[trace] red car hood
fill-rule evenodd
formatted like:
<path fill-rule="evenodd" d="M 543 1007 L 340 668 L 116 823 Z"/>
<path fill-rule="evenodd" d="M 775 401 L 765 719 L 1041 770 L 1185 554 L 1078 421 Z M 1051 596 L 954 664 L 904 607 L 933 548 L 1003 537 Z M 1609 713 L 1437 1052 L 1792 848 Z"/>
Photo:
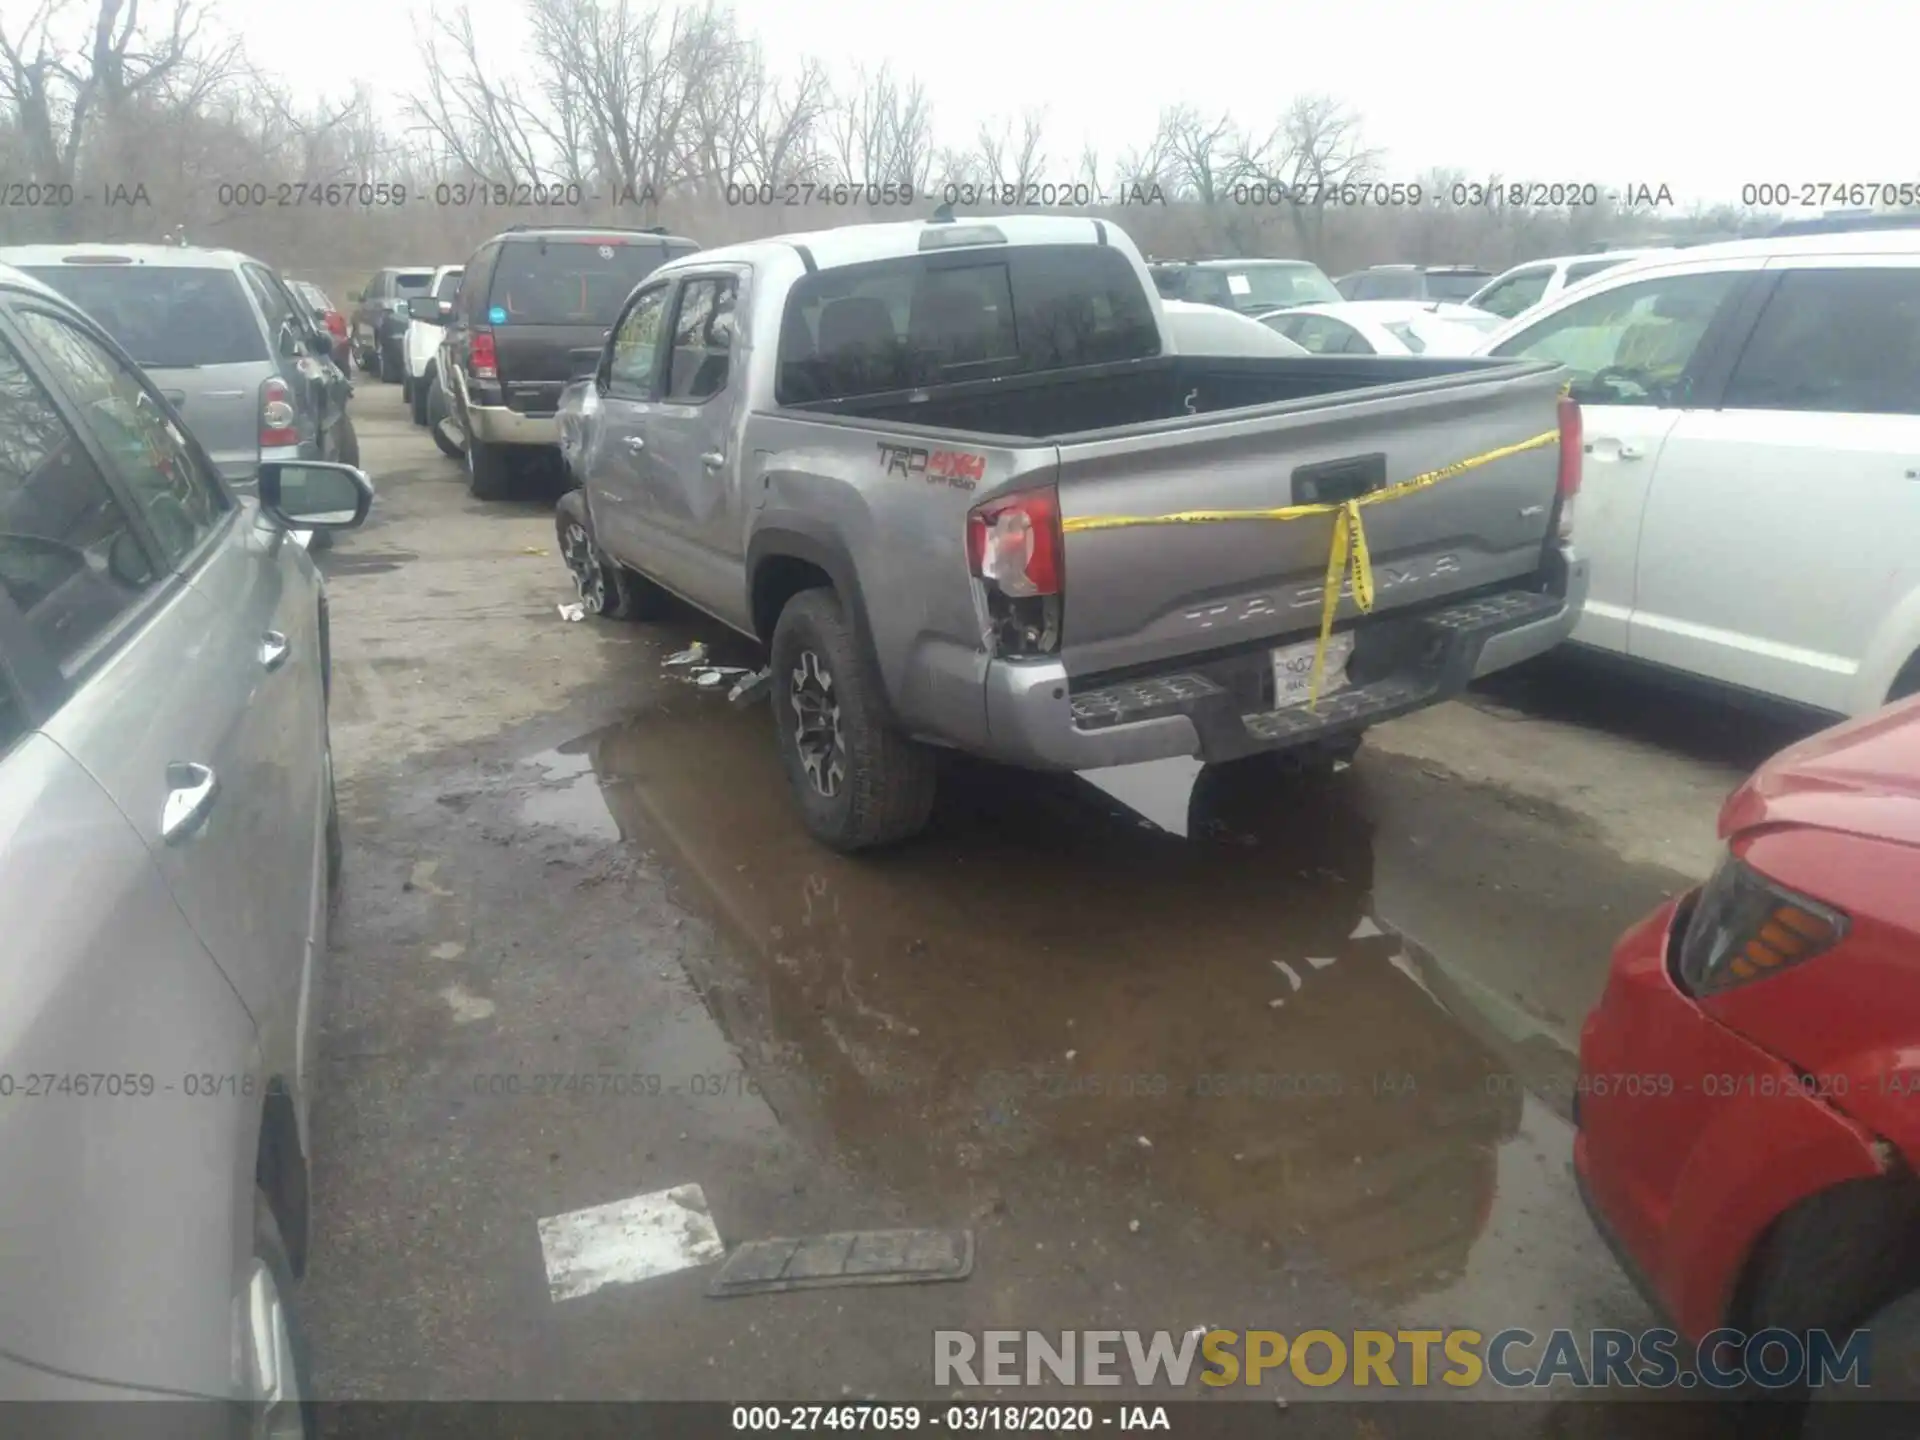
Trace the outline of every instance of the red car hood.
<path fill-rule="evenodd" d="M 1824 731 L 1779 752 L 1760 767 L 1728 800 L 1720 815 L 1719 828 L 1722 838 L 1763 825 L 1784 824 L 1818 827 L 1920 847 L 1920 695 Z"/>

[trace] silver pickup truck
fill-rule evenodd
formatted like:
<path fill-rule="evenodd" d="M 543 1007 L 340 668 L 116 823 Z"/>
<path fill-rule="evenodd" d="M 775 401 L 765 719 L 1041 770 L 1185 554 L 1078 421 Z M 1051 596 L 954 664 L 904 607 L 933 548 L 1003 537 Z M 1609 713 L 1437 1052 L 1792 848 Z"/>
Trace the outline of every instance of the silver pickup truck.
<path fill-rule="evenodd" d="M 574 489 L 556 510 L 560 545 L 589 610 L 620 619 L 657 615 L 671 593 L 769 649 L 777 741 L 809 831 L 844 851 L 900 841 L 925 827 L 941 746 L 1033 768 L 1082 770 L 1184 755 L 1219 763 L 1267 752 L 1350 754 L 1365 726 L 1453 696 L 1473 678 L 1547 651 L 1573 629 L 1588 577 L 1568 542 L 1580 469 L 1579 416 L 1553 363 L 1424 357 L 1215 357 L 1176 353 L 1139 251 L 1113 224 L 1084 218 L 1026 216 L 854 226 L 707 250 L 662 266 L 629 296 L 592 377 L 572 384 L 560 399 L 559 436 Z M 1333 510 L 1360 500 L 1373 591 L 1328 570 L 1337 514 L 1169 523 L 1174 514 L 1316 506 Z M 1336 603 L 1316 697 L 1309 696 L 1327 589 Z"/>

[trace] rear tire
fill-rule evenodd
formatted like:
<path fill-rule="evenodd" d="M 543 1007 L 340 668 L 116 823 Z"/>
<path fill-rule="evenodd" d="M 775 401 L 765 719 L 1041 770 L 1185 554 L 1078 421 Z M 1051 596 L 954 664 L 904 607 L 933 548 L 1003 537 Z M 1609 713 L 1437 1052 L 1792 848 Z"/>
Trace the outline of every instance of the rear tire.
<path fill-rule="evenodd" d="M 360 468 L 360 451 L 356 430 L 349 415 L 344 416 L 340 422 L 340 431 L 337 447 L 337 458 L 339 462 Z"/>
<path fill-rule="evenodd" d="M 506 448 L 489 444 L 469 437 L 465 449 L 469 493 L 474 499 L 482 501 L 498 501 L 510 499 L 512 490 L 512 476 Z"/>
<path fill-rule="evenodd" d="M 355 348 L 353 352 L 354 362 L 358 369 L 364 373 L 371 373 L 374 368 L 372 351 L 367 349 Z"/>
<path fill-rule="evenodd" d="M 395 383 L 403 378 L 403 366 L 396 354 L 394 342 L 389 339 L 384 339 L 377 342 L 377 353 L 376 357 L 377 377 L 382 383 Z"/>
<path fill-rule="evenodd" d="M 556 537 L 560 555 L 567 566 L 587 614 L 615 620 L 659 619 L 669 610 L 670 598 L 659 586 L 607 556 L 594 539 L 583 492 L 577 489 L 565 493 L 556 504 L 555 517 Z"/>
<path fill-rule="evenodd" d="M 1903 1296 L 1878 1310 L 1858 1327 L 1870 1332 L 1872 1383 L 1870 1390 L 1849 1384 L 1809 1387 L 1808 1398 L 1800 1440 L 1903 1440 L 1913 1434 L 1913 1402 L 1920 1399 L 1920 1291 Z"/>
<path fill-rule="evenodd" d="M 830 848 L 850 852 L 898 843 L 923 831 L 930 817 L 936 789 L 936 753 L 895 730 L 885 718 L 881 680 L 865 654 L 838 596 L 829 589 L 803 590 L 786 604 L 776 625 L 771 648 L 772 700 L 777 744 L 807 830 Z"/>
<path fill-rule="evenodd" d="M 409 398 L 411 409 L 411 417 L 414 424 L 421 427 L 428 426 L 429 396 L 436 384 L 433 369 L 430 367 L 420 379 L 411 383 Z"/>

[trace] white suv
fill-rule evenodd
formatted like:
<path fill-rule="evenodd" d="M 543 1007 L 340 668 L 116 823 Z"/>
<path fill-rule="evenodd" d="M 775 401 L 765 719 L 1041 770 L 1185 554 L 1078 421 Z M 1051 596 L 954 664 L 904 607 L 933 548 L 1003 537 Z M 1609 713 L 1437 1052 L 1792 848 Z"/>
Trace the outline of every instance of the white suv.
<path fill-rule="evenodd" d="M 1591 590 L 1573 642 L 1825 712 L 1853 716 L 1920 689 L 1920 229 L 1749 240 L 1657 253 L 1602 275 L 1494 332 L 1481 354 L 1557 358 L 1569 367 L 1584 417 L 1586 462 L 1575 535 L 1592 562 Z"/>
<path fill-rule="evenodd" d="M 1466 304 L 1510 320 L 1557 297 L 1560 293 L 1622 264 L 1662 252 L 1659 248 L 1641 248 L 1538 259 L 1509 269 L 1485 284 L 1467 299 Z"/>
<path fill-rule="evenodd" d="M 434 270 L 428 291 L 434 313 L 425 317 L 411 312 L 427 306 L 410 306 L 410 319 L 405 335 L 405 368 L 403 376 L 403 396 L 409 403 L 414 424 L 422 426 L 428 425 L 428 398 L 435 379 L 436 354 L 445 331 L 445 318 L 449 316 L 463 276 L 463 265 L 443 265 Z"/>

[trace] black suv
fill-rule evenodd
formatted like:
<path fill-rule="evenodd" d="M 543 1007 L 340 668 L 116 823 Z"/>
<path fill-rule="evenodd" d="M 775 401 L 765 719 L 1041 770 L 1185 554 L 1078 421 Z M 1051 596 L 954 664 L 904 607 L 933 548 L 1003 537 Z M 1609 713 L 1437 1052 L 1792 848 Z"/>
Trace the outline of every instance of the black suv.
<path fill-rule="evenodd" d="M 466 262 L 458 300 L 441 345 L 438 368 L 451 420 L 462 432 L 470 492 L 478 499 L 506 498 L 511 488 L 510 458 L 538 447 L 557 447 L 556 413 L 560 394 L 570 381 L 594 373 L 608 332 L 631 291 L 664 262 L 698 251 L 698 242 L 659 229 L 623 230 L 600 227 L 517 226 L 485 242 Z"/>
<path fill-rule="evenodd" d="M 1462 303 L 1493 277 L 1493 272 L 1476 266 L 1460 265 L 1428 266 L 1396 264 L 1376 266 L 1340 277 L 1335 283 L 1340 294 L 1350 301 L 1401 300 Z"/>
<path fill-rule="evenodd" d="M 399 383 L 405 374 L 404 335 L 408 320 L 407 303 L 412 296 L 429 294 L 434 268 L 430 266 L 382 268 L 369 280 L 364 290 L 351 298 L 357 303 L 350 319 L 351 342 L 357 363 L 383 382 Z"/>

